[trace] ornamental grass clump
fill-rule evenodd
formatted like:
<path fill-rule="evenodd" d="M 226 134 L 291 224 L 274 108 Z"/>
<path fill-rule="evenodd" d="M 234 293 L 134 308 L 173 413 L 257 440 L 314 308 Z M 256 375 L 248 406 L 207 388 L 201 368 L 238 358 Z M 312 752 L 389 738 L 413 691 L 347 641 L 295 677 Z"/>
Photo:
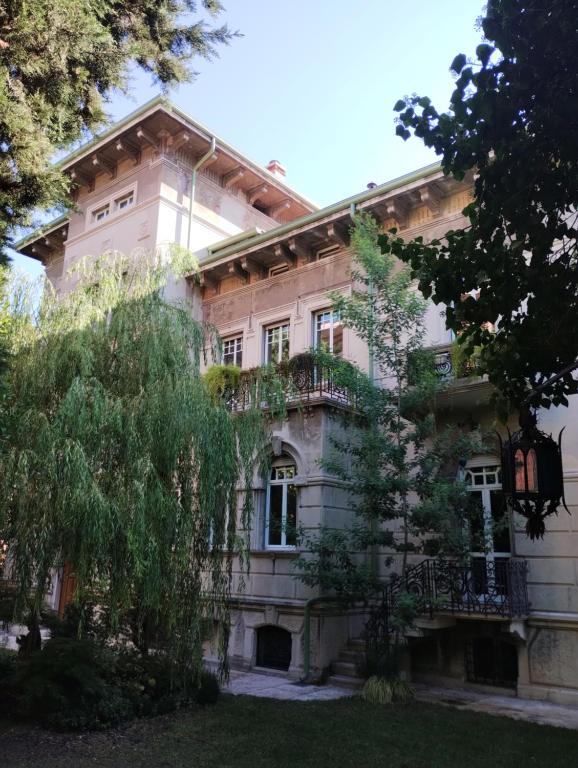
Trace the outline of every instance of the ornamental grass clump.
<path fill-rule="evenodd" d="M 377 676 L 371 676 L 365 683 L 362 689 L 361 695 L 364 700 L 372 704 L 382 705 L 396 702 L 405 703 L 413 698 L 414 692 L 410 685 L 405 681 L 398 679 L 388 679 Z"/>

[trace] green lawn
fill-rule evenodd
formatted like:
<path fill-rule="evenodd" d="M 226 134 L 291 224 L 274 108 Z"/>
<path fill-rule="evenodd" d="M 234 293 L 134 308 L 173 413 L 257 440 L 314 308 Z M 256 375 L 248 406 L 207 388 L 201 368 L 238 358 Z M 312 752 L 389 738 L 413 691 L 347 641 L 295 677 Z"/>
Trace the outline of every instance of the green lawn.
<path fill-rule="evenodd" d="M 75 735 L 55 734 L 12 725 L 6 722 L 0 723 L 0 756 L 2 768 L 185 768 L 274 768 L 374 766 L 384 768 L 531 768 L 535 766 L 568 768 L 578 765 L 578 732 L 535 725 L 423 704 L 378 708 L 357 699 L 307 703 L 224 696 L 216 706 L 139 722 L 112 732 Z"/>

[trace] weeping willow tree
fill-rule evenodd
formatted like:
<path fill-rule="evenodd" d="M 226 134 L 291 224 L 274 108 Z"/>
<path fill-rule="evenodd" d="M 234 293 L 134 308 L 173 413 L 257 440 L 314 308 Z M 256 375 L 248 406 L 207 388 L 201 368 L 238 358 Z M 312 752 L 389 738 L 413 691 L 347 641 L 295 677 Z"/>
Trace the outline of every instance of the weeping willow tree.
<path fill-rule="evenodd" d="M 186 674 L 199 668 L 204 627 L 209 620 L 221 627 L 220 658 L 225 670 L 228 614 L 233 558 L 244 552 L 245 543 L 235 530 L 250 530 L 251 498 L 248 492 L 239 504 L 239 488 L 249 488 L 254 468 L 266 453 L 267 431 L 261 413 L 255 408 L 233 416 L 211 396 L 199 372 L 204 350 L 218 343 L 214 331 L 194 319 L 188 303 L 166 301 L 164 287 L 179 265 L 164 266 L 153 258 L 141 261 L 138 271 L 117 255 L 81 267 L 73 277 L 74 290 L 59 298 L 47 286 L 36 310 L 27 290 L 13 290 L 13 365 L 7 395 L 7 445 L 0 461 L 0 538 L 9 542 L 11 572 L 18 585 L 17 609 L 39 617 L 53 570 L 66 564 L 76 578 L 76 601 L 98 594 L 108 638 L 118 637 L 121 617 L 131 610 L 142 638 L 153 628 L 162 629 L 163 648 Z"/>

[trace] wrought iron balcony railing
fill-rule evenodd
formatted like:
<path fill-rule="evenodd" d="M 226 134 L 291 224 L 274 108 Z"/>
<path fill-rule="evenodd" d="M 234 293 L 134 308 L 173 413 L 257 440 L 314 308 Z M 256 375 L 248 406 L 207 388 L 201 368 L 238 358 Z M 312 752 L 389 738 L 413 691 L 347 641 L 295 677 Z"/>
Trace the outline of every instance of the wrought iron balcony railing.
<path fill-rule="evenodd" d="M 438 376 L 445 381 L 455 377 L 455 374 L 452 362 L 452 358 L 450 349 L 445 350 L 440 350 L 436 352 L 434 359 L 435 369 Z"/>
<path fill-rule="evenodd" d="M 458 379 L 476 377 L 481 376 L 476 369 L 476 362 L 474 357 L 467 358 L 460 354 L 454 354 L 455 346 L 452 344 L 442 347 L 435 347 L 434 362 L 436 372 L 442 381 L 449 381 L 453 379 Z"/>
<path fill-rule="evenodd" d="M 408 569 L 404 577 L 395 580 L 386 585 L 372 612 L 366 627 L 368 644 L 379 644 L 396 630 L 396 610 L 400 595 L 409 594 L 417 599 L 417 609 L 420 614 L 432 618 L 437 614 L 471 615 L 499 617 L 509 619 L 527 616 L 529 609 L 527 582 L 527 562 L 505 558 L 488 559 L 474 557 L 469 565 L 462 565 L 447 561 L 426 560 Z"/>
<path fill-rule="evenodd" d="M 229 409 L 235 412 L 245 411 L 252 407 L 273 408 L 282 402 L 286 406 L 306 404 L 324 399 L 336 404 L 347 406 L 354 405 L 351 390 L 337 383 L 334 370 L 330 367 L 314 362 L 307 354 L 293 359 L 275 369 L 259 371 L 258 375 L 253 375 L 249 372 L 241 378 L 236 386 L 226 388 L 223 394 L 223 399 Z"/>

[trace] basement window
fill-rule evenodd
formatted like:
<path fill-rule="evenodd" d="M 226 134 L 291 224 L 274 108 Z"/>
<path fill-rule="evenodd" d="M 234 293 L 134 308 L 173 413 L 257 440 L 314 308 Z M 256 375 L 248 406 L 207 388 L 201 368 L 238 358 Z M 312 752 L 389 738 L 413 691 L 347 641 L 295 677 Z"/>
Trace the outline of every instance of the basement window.
<path fill-rule="evenodd" d="M 514 644 L 495 637 L 475 637 L 466 644 L 466 677 L 469 682 L 502 687 L 515 688 L 518 677 L 518 670 L 517 649 Z"/>
<path fill-rule="evenodd" d="M 257 628 L 257 647 L 256 662 L 258 667 L 287 671 L 290 667 L 292 651 L 292 638 L 290 632 L 280 627 L 272 625 L 267 625 Z"/>

